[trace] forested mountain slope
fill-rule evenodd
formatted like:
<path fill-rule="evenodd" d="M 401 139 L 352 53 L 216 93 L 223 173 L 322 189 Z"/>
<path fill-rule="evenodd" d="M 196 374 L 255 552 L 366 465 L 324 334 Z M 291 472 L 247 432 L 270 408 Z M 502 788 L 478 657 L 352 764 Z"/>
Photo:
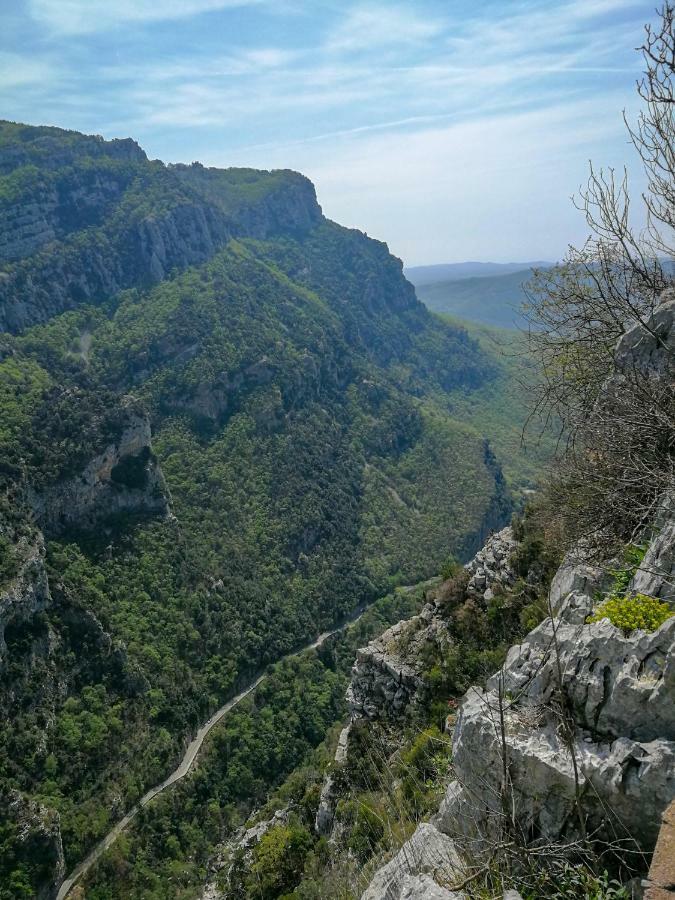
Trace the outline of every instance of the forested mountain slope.
<path fill-rule="evenodd" d="M 510 512 L 511 500 L 498 462 L 483 435 L 452 408 L 503 375 L 499 362 L 460 326 L 432 318 L 384 244 L 324 219 L 310 183 L 297 173 L 166 165 L 148 159 L 133 141 L 111 141 L 53 129 L 3 123 L 0 127 L 0 573 L 0 790 L 3 808 L 0 896 L 49 896 L 55 883 L 149 786 L 165 777 L 197 723 L 252 675 L 340 618 L 394 586 L 434 574 L 450 552 L 465 559 Z M 241 772 L 247 801 L 259 798 L 266 785 Z M 270 758 L 261 768 L 273 780 L 289 764 Z"/>
<path fill-rule="evenodd" d="M 433 311 L 449 314 L 478 323 L 510 329 L 527 328 L 527 321 L 520 308 L 526 301 L 524 286 L 533 278 L 532 268 L 524 268 L 519 271 L 475 276 L 441 278 L 433 282 L 422 281 L 417 283 L 414 269 L 409 276 L 415 285 L 418 297 Z"/>

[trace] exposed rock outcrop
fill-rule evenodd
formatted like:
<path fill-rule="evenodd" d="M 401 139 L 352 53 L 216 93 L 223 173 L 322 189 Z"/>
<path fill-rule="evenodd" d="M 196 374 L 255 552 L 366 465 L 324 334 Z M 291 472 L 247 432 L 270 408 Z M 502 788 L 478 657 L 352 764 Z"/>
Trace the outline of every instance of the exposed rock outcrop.
<path fill-rule="evenodd" d="M 465 567 L 471 576 L 467 588 L 467 594 L 480 596 L 487 601 L 493 598 L 495 586 L 506 587 L 512 584 L 515 579 L 515 574 L 511 566 L 510 560 L 517 546 L 511 527 L 506 527 L 497 533 L 490 536 L 483 547 Z"/>
<path fill-rule="evenodd" d="M 472 687 L 462 701 L 453 736 L 453 781 L 449 784 L 439 810 L 428 826 L 434 831 L 419 831 L 459 872 L 463 861 L 475 862 L 506 834 L 515 832 L 522 841 L 567 842 L 585 833 L 604 841 L 629 840 L 647 856 L 654 850 L 663 812 L 675 797 L 675 616 L 655 631 L 625 634 L 607 619 L 587 624 L 587 618 L 613 580 L 612 565 L 594 566 L 571 554 L 558 569 L 549 591 L 553 614 L 508 653 L 505 665 L 482 687 Z M 654 596 L 670 597 L 672 555 L 675 551 L 671 501 L 664 499 L 643 561 L 628 590 L 650 590 Z M 429 863 L 416 857 L 414 842 L 375 874 L 363 900 L 389 900 L 403 896 L 404 879 L 431 873 Z M 482 551 L 468 566 L 474 594 L 488 591 L 495 554 Z M 498 537 L 507 540 L 511 555 L 515 548 L 510 534 Z M 396 633 L 406 634 L 406 623 L 399 623 Z M 508 590 L 509 569 L 507 556 L 505 579 Z M 406 656 L 407 663 L 414 671 L 414 659 Z M 438 843 L 439 832 L 447 840 Z"/>
<path fill-rule="evenodd" d="M 626 376 L 631 376 L 635 371 L 652 378 L 661 379 L 672 371 L 675 361 L 673 354 L 675 353 L 675 291 L 671 289 L 666 291 L 660 296 L 660 301 L 649 321 L 647 329 L 640 322 L 627 331 L 618 342 L 615 354 L 616 368 Z"/>
<path fill-rule="evenodd" d="M 223 871 L 227 872 L 226 880 L 230 879 L 234 866 L 248 866 L 252 863 L 254 849 L 270 829 L 286 824 L 289 818 L 290 809 L 286 807 L 275 812 L 270 818 L 261 820 L 248 828 L 241 829 L 236 836 L 223 847 L 210 865 L 210 874 L 201 896 L 203 900 L 225 900 L 228 896 L 227 889 L 223 890 L 219 885 L 220 876 Z"/>
<path fill-rule="evenodd" d="M 627 636 L 607 620 L 584 625 L 586 611 L 592 607 L 597 578 L 589 568 L 566 565 L 555 579 L 553 592 L 559 612 L 555 621 L 547 620 L 510 651 L 502 671 L 489 680 L 486 689 L 472 688 L 463 701 L 453 739 L 453 759 L 457 780 L 450 785 L 435 824 L 447 833 L 481 841 L 515 826 L 528 839 L 558 840 L 578 837 L 581 831 L 580 816 L 596 836 L 609 840 L 630 837 L 648 854 L 654 847 L 662 811 L 675 796 L 675 618 L 671 618 L 652 634 L 636 631 Z M 508 805 L 514 821 L 504 822 L 503 754 L 506 750 Z M 560 725 L 563 713 L 571 717 L 572 739 Z M 503 711 L 504 732 L 497 724 Z"/>
<path fill-rule="evenodd" d="M 38 532 L 30 539 L 24 539 L 25 545 L 22 549 L 23 561 L 17 575 L 7 586 L 0 590 L 0 669 L 7 649 L 4 638 L 6 627 L 11 624 L 17 624 L 28 620 L 37 613 L 46 609 L 51 602 L 51 598 L 45 565 L 45 547 L 42 535 Z"/>
<path fill-rule="evenodd" d="M 657 515 L 654 527 L 654 536 L 636 573 L 629 587 L 631 591 L 639 592 L 671 602 L 675 601 L 675 496 L 667 493 L 662 499 Z"/>
<path fill-rule="evenodd" d="M 461 879 L 462 864 L 452 840 L 442 833 L 432 823 L 421 823 L 411 837 L 391 860 L 376 873 L 360 900 L 397 900 L 428 897 L 440 900 L 460 900 L 465 897 L 464 893 L 449 891 L 438 884 L 438 880 L 450 883 Z"/>
<path fill-rule="evenodd" d="M 304 234 L 323 218 L 310 180 L 294 172 L 255 172 L 251 170 L 212 170 L 199 166 L 165 166 L 158 161 L 150 162 L 137 144 L 129 140 L 104 141 L 101 137 L 67 133 L 59 129 L 34 129 L 6 124 L 5 142 L 0 149 L 0 172 L 14 173 L 15 188 L 0 204 L 0 330 L 16 332 L 84 303 L 96 304 L 129 287 L 144 288 L 165 278 L 169 272 L 207 261 L 233 238 L 246 237 L 264 240 L 280 233 Z M 142 181 L 149 196 L 159 189 L 167 199 L 159 211 L 147 206 L 138 181 Z M 244 189 L 255 182 L 253 191 Z"/>
<path fill-rule="evenodd" d="M 26 496 L 37 520 L 47 535 L 55 535 L 69 527 L 85 529 L 108 517 L 121 512 L 152 514 L 165 514 L 168 509 L 168 494 L 162 473 L 151 451 L 149 421 L 144 417 L 131 412 L 119 438 L 90 461 L 79 475 L 56 483 L 39 492 L 29 488 Z"/>
<path fill-rule="evenodd" d="M 397 623 L 365 647 L 358 650 L 347 695 L 347 700 L 352 718 L 385 719 L 400 716 L 415 700 L 417 694 L 423 683 L 422 674 L 424 669 L 423 648 L 431 642 L 442 645 L 450 641 L 445 624 L 435 616 L 433 606 L 429 603 L 419 616 Z"/>
<path fill-rule="evenodd" d="M 60 883 L 65 873 L 65 861 L 61 836 L 59 814 L 54 810 L 49 809 L 34 801 L 29 800 L 17 791 L 12 790 L 6 795 L 0 796 L 6 823 L 17 832 L 16 851 L 17 862 L 25 862 L 36 877 L 34 900 L 52 900 L 56 895 Z"/>
<path fill-rule="evenodd" d="M 325 777 L 321 792 L 320 799 L 315 819 L 315 829 L 318 835 L 328 836 L 331 834 L 335 814 L 335 810 L 339 797 L 336 791 L 335 780 L 331 771 Z M 351 722 L 342 729 L 339 737 L 333 763 L 334 767 L 342 767 L 347 757 Z"/>

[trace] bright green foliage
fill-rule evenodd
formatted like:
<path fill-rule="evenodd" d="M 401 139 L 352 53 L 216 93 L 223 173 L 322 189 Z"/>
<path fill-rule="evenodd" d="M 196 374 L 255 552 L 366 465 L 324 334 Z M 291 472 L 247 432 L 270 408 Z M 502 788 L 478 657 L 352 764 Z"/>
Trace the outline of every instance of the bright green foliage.
<path fill-rule="evenodd" d="M 186 887 L 202 884 L 204 867 L 215 844 L 239 825 L 254 805 L 264 803 L 270 788 L 296 768 L 296 772 L 280 789 L 275 807 L 293 800 L 304 811 L 303 828 L 312 830 L 323 772 L 316 768 L 317 748 L 332 725 L 346 714 L 344 696 L 356 648 L 391 624 L 419 610 L 420 592 L 400 593 L 378 600 L 351 629 L 337 636 L 318 653 L 310 653 L 275 666 L 252 698 L 236 707 L 210 736 L 195 774 L 156 800 L 127 835 L 128 846 L 123 853 L 113 847 L 87 880 L 87 896 L 97 900 L 165 897 L 160 888 L 172 876 L 177 860 L 194 862 L 193 870 L 181 869 L 181 879 Z M 270 841 L 259 864 L 269 877 L 268 890 L 275 884 L 270 862 L 276 854 L 287 859 L 284 879 L 301 875 L 300 856 L 311 855 L 309 844 L 292 828 L 294 837 L 280 830 Z M 329 756 L 324 751 L 320 764 L 324 767 Z M 176 838 L 167 845 L 167 834 Z"/>
<path fill-rule="evenodd" d="M 630 582 L 643 560 L 646 552 L 647 546 L 641 546 L 633 544 L 629 544 L 624 548 L 622 560 L 623 564 L 621 568 L 610 570 L 610 574 L 613 576 L 614 580 L 609 592 L 611 594 L 625 594 Z"/>
<path fill-rule="evenodd" d="M 638 593 L 633 595 L 625 596 L 616 595 L 610 596 L 598 606 L 587 620 L 590 624 L 607 618 L 614 625 L 628 634 L 637 629 L 649 632 L 654 631 L 675 614 L 667 603 L 642 593 Z"/>
<path fill-rule="evenodd" d="M 521 882 L 516 881 L 523 894 L 524 900 L 539 900 L 542 896 L 553 900 L 576 900 L 583 897 L 587 900 L 630 900 L 631 892 L 629 888 L 623 887 L 621 883 L 611 878 L 606 871 L 599 874 L 594 873 L 584 866 L 565 863 L 549 870 L 543 868 L 533 877 L 537 884 L 533 889 L 523 889 Z"/>
<path fill-rule="evenodd" d="M 262 900 L 273 900 L 294 887 L 302 872 L 307 852 L 314 843 L 312 835 L 306 828 L 298 825 L 272 827 L 263 837 L 253 850 L 253 860 L 247 880 L 247 895 Z"/>
<path fill-rule="evenodd" d="M 372 856 L 385 833 L 385 824 L 381 812 L 376 808 L 374 799 L 369 800 L 368 796 L 362 796 L 357 800 L 349 800 L 339 805 L 338 814 L 341 820 L 349 829 L 348 847 L 358 860 L 362 864 Z"/>

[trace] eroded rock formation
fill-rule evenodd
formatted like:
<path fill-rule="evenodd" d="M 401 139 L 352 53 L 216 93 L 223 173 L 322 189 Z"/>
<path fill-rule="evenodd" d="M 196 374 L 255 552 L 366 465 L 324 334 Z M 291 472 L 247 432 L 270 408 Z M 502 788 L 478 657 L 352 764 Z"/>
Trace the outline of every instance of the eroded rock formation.
<path fill-rule="evenodd" d="M 55 483 L 40 491 L 28 488 L 27 498 L 37 521 L 50 537 L 69 527 L 84 529 L 90 528 L 97 522 L 121 512 L 164 514 L 168 509 L 167 490 L 161 470 L 157 464 L 151 450 L 149 420 L 141 415 L 130 413 L 118 439 L 108 445 L 90 461 L 78 475 Z"/>

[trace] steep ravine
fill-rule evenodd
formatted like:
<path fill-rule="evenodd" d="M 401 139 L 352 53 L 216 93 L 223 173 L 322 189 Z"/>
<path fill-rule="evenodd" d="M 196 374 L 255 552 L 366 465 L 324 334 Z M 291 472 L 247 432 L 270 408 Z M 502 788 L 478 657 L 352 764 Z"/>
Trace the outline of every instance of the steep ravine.
<path fill-rule="evenodd" d="M 310 779 L 305 795 L 282 789 L 215 861 L 205 898 L 252 896 L 271 853 L 294 834 L 313 833 L 313 852 L 278 893 L 294 890 L 298 896 L 361 896 L 362 900 L 465 900 L 480 897 L 610 897 L 661 900 L 674 896 L 673 807 L 675 800 L 675 493 L 667 472 L 650 516 L 622 548 L 611 546 L 611 555 L 589 555 L 588 542 L 578 541 L 561 562 L 532 515 L 494 534 L 464 569 L 426 590 L 426 604 L 415 618 L 402 620 L 357 651 L 347 695 L 350 713 L 319 783 Z M 675 348 L 675 300 L 667 292 L 648 323 L 631 328 L 616 345 L 617 373 L 606 379 L 595 410 L 624 385 L 623 374 L 642 370 L 672 386 L 672 352 Z M 483 668 L 494 659 L 484 679 L 457 690 L 479 658 Z M 659 612 L 654 624 L 634 625 L 643 606 Z M 502 638 L 509 628 L 522 635 L 507 651 Z M 615 624 L 616 608 L 626 610 Z M 435 724 L 445 719 L 444 735 Z"/>
<path fill-rule="evenodd" d="M 222 719 L 230 711 L 253 692 L 267 677 L 265 673 L 260 673 L 245 688 L 219 708 L 198 730 L 188 745 L 178 766 L 160 783 L 146 792 L 137 803 L 75 868 L 61 883 L 56 894 L 56 900 L 64 900 L 78 881 L 87 873 L 105 851 L 110 848 L 124 830 L 129 826 L 141 809 L 145 807 L 157 796 L 188 775 L 195 764 L 203 744 L 211 731 Z M 363 615 L 363 609 L 358 609 L 349 619 L 333 629 L 325 632 L 286 658 L 290 658 L 320 647 L 330 638 L 353 625 Z"/>
<path fill-rule="evenodd" d="M 489 530 L 508 521 L 514 499 L 482 430 L 452 412 L 511 371 L 460 326 L 439 321 L 421 304 L 385 244 L 325 219 L 310 181 L 295 172 L 172 166 L 149 160 L 134 141 L 110 141 L 62 130 L 0 122 L 0 686 L 1 877 L 29 893 L 49 893 L 56 877 L 42 860 L 72 869 L 144 793 L 178 763 L 189 735 L 250 678 L 364 604 L 437 572 L 451 552 L 465 561 Z M 293 766 L 280 747 L 254 749 L 223 806 L 256 802 Z M 316 720 L 324 728 L 342 709 L 342 692 L 317 700 Z M 297 728 L 298 754 L 317 744 L 321 729 L 304 734 Z M 61 845 L 50 841 L 59 820 Z M 44 843 L 53 853 L 32 852 Z"/>

